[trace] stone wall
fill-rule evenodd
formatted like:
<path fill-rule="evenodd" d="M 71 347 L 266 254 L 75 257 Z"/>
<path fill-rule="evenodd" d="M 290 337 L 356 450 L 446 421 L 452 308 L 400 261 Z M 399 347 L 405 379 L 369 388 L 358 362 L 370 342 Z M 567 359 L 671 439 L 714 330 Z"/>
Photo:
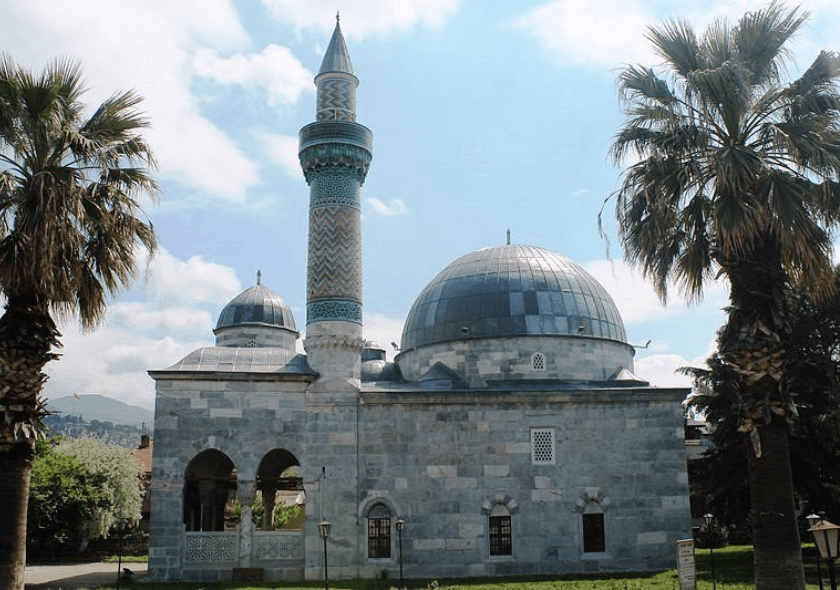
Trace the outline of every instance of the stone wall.
<path fill-rule="evenodd" d="M 238 563 L 184 564 L 183 479 L 189 462 L 205 449 L 217 449 L 231 459 L 237 471 L 237 496 L 248 498 L 261 460 L 272 449 L 285 449 L 300 461 L 306 492 L 306 522 L 303 534 L 304 558 L 293 566 L 288 562 L 266 569 L 266 579 L 323 579 L 323 544 L 316 525 L 325 517 L 333 524 L 328 546 L 331 578 L 398 577 L 398 533 L 392 529 L 390 558 L 368 559 L 367 514 L 378 503 L 406 522 L 402 542 L 406 577 L 437 577 L 663 569 L 673 567 L 674 542 L 690 534 L 687 476 L 680 403 L 687 393 L 684 389 L 627 388 L 565 391 L 358 392 L 311 389 L 313 375 L 238 374 L 195 374 L 158 372 L 149 574 L 153 580 L 229 579 L 233 567 L 261 567 L 242 549 Z M 488 518 L 497 508 L 512 516 L 512 556 L 489 556 Z M 606 551 L 583 553 L 582 513 L 595 510 L 604 513 Z M 532 431 L 551 432 L 550 460 L 535 465 L 532 454 Z"/>
<path fill-rule="evenodd" d="M 645 389 L 566 393 L 466 394 L 365 394 L 360 431 L 360 504 L 373 505 L 380 496 L 408 523 L 403 534 L 404 564 L 406 576 L 456 576 L 662 569 L 673 567 L 675 541 L 690 535 L 687 476 L 680 403 L 686 391 Z M 513 555 L 506 557 L 489 557 L 488 514 L 494 505 L 503 504 L 512 518 Z M 604 512 L 606 552 L 583 554 L 582 513 L 591 502 Z M 531 428 L 554 429 L 554 463 L 535 465 L 532 461 Z M 394 573 L 394 564 L 368 559 L 364 574 L 374 575 L 384 568 Z"/>

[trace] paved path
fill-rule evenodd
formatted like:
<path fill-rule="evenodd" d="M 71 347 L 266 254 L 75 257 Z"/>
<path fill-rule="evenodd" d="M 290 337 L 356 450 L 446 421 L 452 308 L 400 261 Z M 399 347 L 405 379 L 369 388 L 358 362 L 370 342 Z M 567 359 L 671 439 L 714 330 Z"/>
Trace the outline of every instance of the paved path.
<path fill-rule="evenodd" d="M 28 565 L 25 569 L 25 584 L 26 590 L 70 590 L 93 589 L 103 585 L 116 586 L 117 562 L 110 563 L 94 562 L 92 563 L 75 563 L 40 565 Z M 133 579 L 138 580 L 146 576 L 147 564 L 130 562 L 121 564 L 134 572 Z"/>

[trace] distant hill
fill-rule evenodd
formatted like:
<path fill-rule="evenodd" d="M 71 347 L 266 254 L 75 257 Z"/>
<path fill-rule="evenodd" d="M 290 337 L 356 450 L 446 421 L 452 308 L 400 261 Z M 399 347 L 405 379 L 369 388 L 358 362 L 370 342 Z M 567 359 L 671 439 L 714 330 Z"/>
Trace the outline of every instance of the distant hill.
<path fill-rule="evenodd" d="M 144 408 L 127 404 L 106 396 L 98 394 L 82 394 L 77 397 L 70 396 L 47 400 L 46 407 L 48 411 L 65 415 L 81 416 L 86 423 L 95 420 L 102 422 L 110 422 L 116 425 L 128 425 L 140 427 L 144 423 L 148 428 L 152 427 L 154 416 L 153 412 Z"/>

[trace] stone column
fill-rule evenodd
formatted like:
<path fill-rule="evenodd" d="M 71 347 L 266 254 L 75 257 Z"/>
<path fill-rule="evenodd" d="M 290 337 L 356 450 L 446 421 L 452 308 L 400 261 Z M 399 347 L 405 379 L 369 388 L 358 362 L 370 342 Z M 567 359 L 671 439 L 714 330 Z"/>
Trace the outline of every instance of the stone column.
<path fill-rule="evenodd" d="M 239 481 L 237 488 L 237 497 L 241 507 L 239 529 L 239 567 L 247 568 L 251 566 L 251 559 L 253 548 L 254 527 L 252 518 L 253 512 L 253 504 L 255 500 L 256 493 L 255 482 L 249 482 Z"/>

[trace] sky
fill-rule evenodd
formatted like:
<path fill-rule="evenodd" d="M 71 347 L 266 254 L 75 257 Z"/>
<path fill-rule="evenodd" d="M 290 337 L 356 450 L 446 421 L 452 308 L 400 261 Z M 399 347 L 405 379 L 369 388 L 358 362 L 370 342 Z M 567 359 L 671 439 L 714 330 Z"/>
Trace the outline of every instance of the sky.
<path fill-rule="evenodd" d="M 213 328 L 225 303 L 256 282 L 256 274 L 293 309 L 298 329 L 304 333 L 308 191 L 297 160 L 297 132 L 315 119 L 315 76 L 334 27 L 337 10 L 358 79 L 358 121 L 374 131 L 374 157 L 362 192 L 365 337 L 386 346 L 399 341 L 405 316 L 422 288 L 455 258 L 480 248 L 503 244 L 509 228 L 513 242 L 549 248 L 569 256 L 599 280 L 613 296 L 636 352 L 635 373 L 658 386 L 690 386 L 677 367 L 700 366 L 713 351 L 716 331 L 723 324 L 728 295 L 724 284 L 708 284 L 701 303 L 688 306 L 674 288 L 663 305 L 639 271 L 627 265 L 616 234 L 611 196 L 620 185 L 621 169 L 609 159 L 609 146 L 623 119 L 615 79 L 627 64 L 658 64 L 645 37 L 646 28 L 670 18 L 685 18 L 700 31 L 716 18 L 733 19 L 765 2 L 717 0 L 246 0 L 0 0 L 0 50 L 36 72 L 58 56 L 80 60 L 88 86 L 84 99 L 91 108 L 115 92 L 134 88 L 145 99 L 140 107 L 153 124 L 146 134 L 158 161 L 159 201 L 146 203 L 144 211 L 156 229 L 161 251 L 142 268 L 132 287 L 111 299 L 105 322 L 86 334 L 72 320 L 62 324 L 62 359 L 47 366 L 46 399 L 94 392 L 152 409 L 155 384 L 146 371 L 169 367 L 194 349 L 214 344 Z M 803 0 L 800 4 L 811 16 L 792 45 L 791 77 L 808 66 L 821 49 L 840 49 L 840 4 L 834 0 Z M 599 234 L 598 215 L 603 206 L 606 238 Z"/>

